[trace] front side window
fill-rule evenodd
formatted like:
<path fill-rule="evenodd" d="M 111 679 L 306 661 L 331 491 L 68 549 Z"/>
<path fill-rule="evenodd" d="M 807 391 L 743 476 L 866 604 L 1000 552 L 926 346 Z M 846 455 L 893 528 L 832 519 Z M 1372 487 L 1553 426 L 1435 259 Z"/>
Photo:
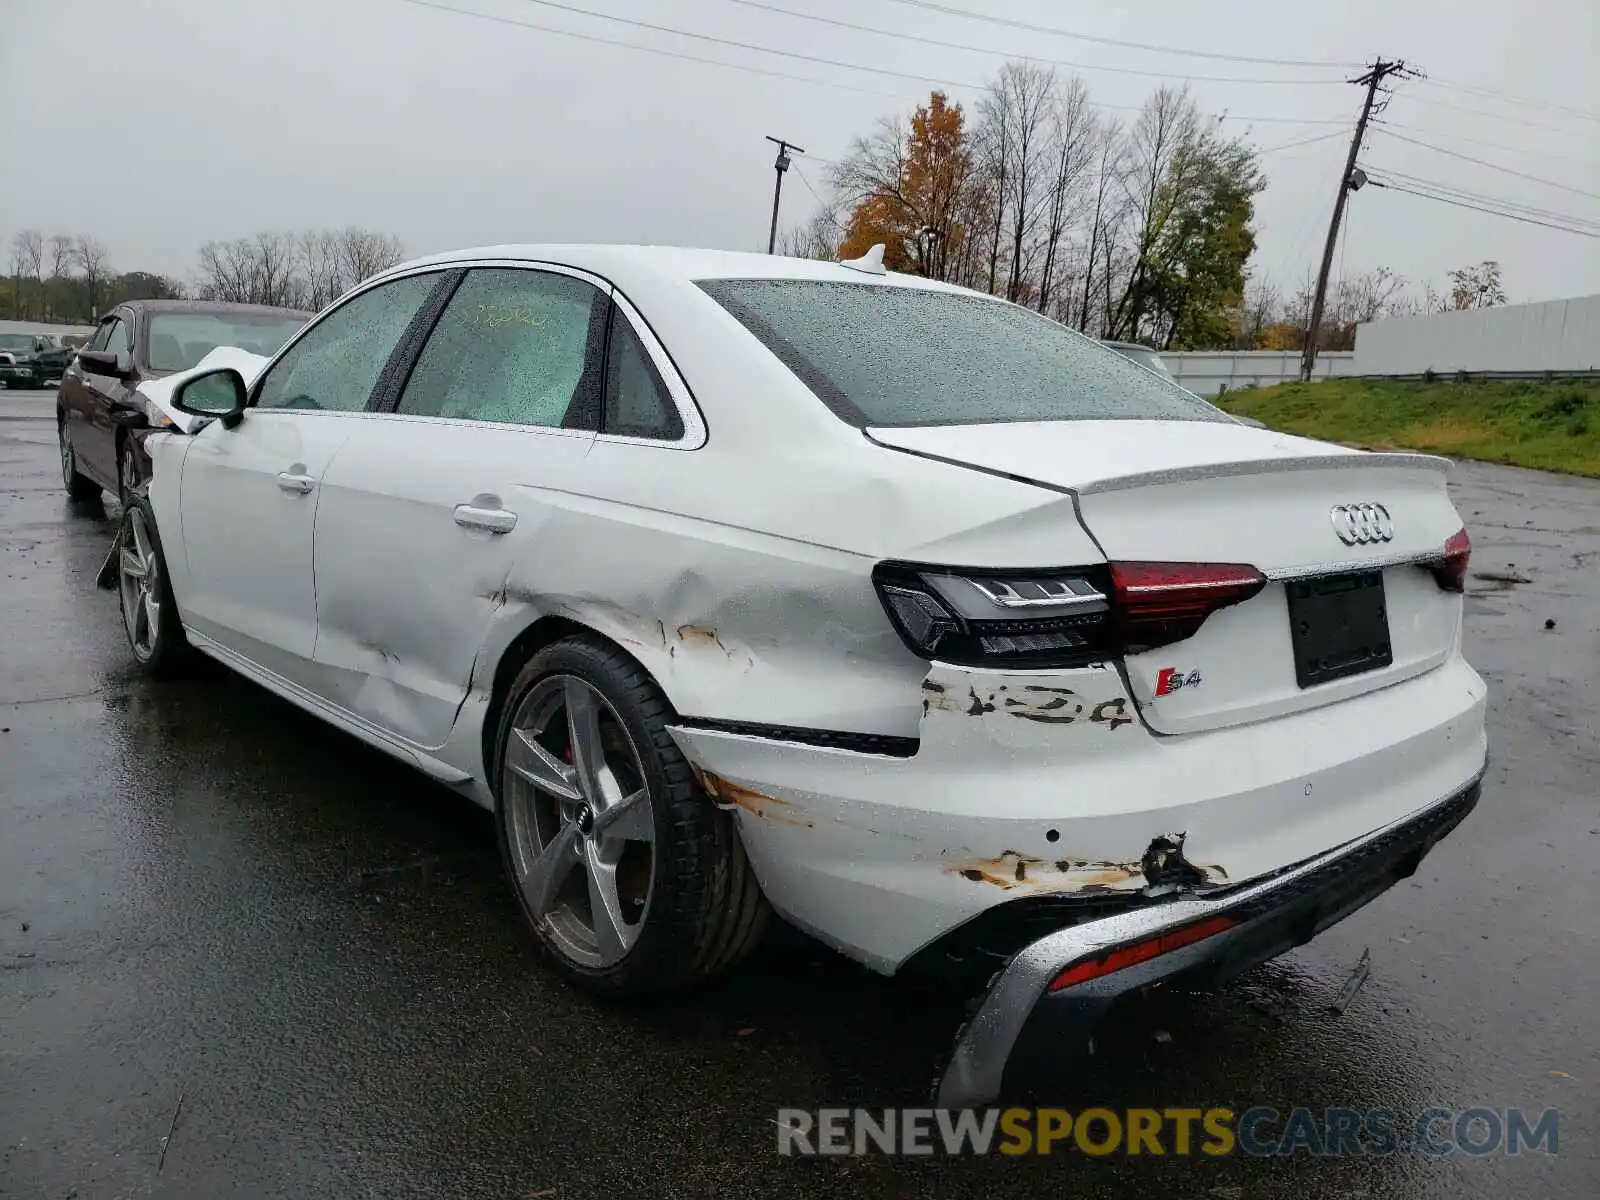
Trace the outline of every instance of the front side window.
<path fill-rule="evenodd" d="M 885 284 L 779 279 L 702 280 L 698 285 L 768 347 L 841 419 L 860 427 L 1115 419 L 1226 421 L 1230 418 L 1185 390 L 1059 324 L 1022 308 L 975 295 Z"/>
<path fill-rule="evenodd" d="M 114 317 L 103 322 L 85 348 L 92 351 L 100 351 L 106 349 L 107 343 L 114 326 L 119 323 Z"/>
<path fill-rule="evenodd" d="M 411 374 L 396 408 L 401 414 L 557 428 L 595 428 L 599 407 L 599 347 L 608 299 L 593 285 L 566 275 L 526 269 L 486 268 L 471 271 L 449 302 Z"/>
<path fill-rule="evenodd" d="M 264 375 L 255 402 L 258 407 L 350 412 L 364 410 L 390 355 L 439 280 L 437 272 L 404 277 L 365 291 L 324 317 L 284 354 Z"/>
<path fill-rule="evenodd" d="M 148 345 L 149 368 L 158 372 L 173 372 L 186 370 L 196 365 L 212 350 L 220 346 L 236 347 L 269 358 L 307 322 L 308 316 L 219 310 L 218 312 L 189 311 L 154 314 L 149 320 Z"/>
<path fill-rule="evenodd" d="M 120 318 L 115 318 L 109 323 L 107 343 L 105 349 L 110 352 L 121 355 L 125 354 L 131 358 L 132 350 L 131 334 L 128 323 Z"/>

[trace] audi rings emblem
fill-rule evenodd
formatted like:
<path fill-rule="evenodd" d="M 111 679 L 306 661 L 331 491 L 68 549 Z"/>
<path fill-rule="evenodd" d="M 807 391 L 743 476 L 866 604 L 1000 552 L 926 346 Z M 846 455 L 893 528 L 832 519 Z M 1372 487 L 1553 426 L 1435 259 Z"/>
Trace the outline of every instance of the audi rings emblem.
<path fill-rule="evenodd" d="M 1347 545 L 1370 544 L 1392 541 L 1394 534 L 1394 526 L 1388 510 L 1381 504 L 1373 503 L 1338 504 L 1331 509 L 1330 517 L 1335 531 L 1340 540 Z"/>

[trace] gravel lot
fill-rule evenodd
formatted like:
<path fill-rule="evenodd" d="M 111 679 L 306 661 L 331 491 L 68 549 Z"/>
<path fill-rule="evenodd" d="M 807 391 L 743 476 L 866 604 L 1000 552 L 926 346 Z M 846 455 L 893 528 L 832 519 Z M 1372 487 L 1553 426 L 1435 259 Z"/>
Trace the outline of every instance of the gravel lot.
<path fill-rule="evenodd" d="M 112 594 L 94 589 L 116 509 L 73 510 L 60 488 L 51 393 L 0 392 L 0 1194 L 23 1197 L 416 1196 L 561 1198 L 685 1194 L 1278 1197 L 1592 1195 L 1599 1175 L 1600 817 L 1600 483 L 1463 463 L 1453 487 L 1475 541 L 1474 570 L 1519 574 L 1527 584 L 1475 579 L 1468 603 L 1468 653 L 1491 683 L 1491 766 L 1480 808 L 1404 883 L 1321 938 L 1218 995 L 1160 997 L 1119 1014 L 1091 1068 L 1061 1087 L 1066 1105 L 1383 1107 L 1411 1115 L 1430 1105 L 1561 1108 L 1560 1155 L 1511 1158 L 1088 1158 L 1073 1151 L 1042 1159 L 781 1159 L 775 1152 L 778 1107 L 920 1104 L 949 1027 L 917 986 L 876 978 L 797 935 L 777 937 L 746 970 L 708 990 L 638 1012 L 605 1007 L 559 984 L 541 967 L 501 873 L 487 815 L 220 668 L 183 682 L 151 684 L 132 673 Z M 1372 951 L 1372 978 L 1342 1017 L 1326 1009 L 1365 947 Z M 184 1099 L 163 1168 L 157 1164 L 180 1094 Z"/>

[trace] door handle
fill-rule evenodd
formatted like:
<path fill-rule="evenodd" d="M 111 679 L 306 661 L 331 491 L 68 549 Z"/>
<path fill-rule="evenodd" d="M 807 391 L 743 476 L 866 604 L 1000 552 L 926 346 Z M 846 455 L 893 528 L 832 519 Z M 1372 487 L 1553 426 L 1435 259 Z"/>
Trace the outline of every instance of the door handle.
<path fill-rule="evenodd" d="M 467 504 L 456 505 L 453 511 L 454 519 L 457 524 L 466 528 L 479 529 L 498 534 L 510 532 L 517 524 L 517 515 L 513 512 L 502 509 L 483 508 Z"/>
<path fill-rule="evenodd" d="M 308 494 L 315 488 L 315 479 L 309 475 L 280 472 L 277 477 L 279 488 L 287 492 L 298 494 Z"/>

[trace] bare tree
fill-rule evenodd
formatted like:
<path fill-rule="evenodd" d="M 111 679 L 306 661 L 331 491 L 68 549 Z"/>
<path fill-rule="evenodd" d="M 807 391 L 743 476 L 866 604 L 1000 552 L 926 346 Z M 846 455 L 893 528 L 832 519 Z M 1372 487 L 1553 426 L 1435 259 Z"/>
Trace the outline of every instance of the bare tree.
<path fill-rule="evenodd" d="M 1020 299 L 1037 228 L 1049 195 L 1051 119 L 1057 79 L 1053 70 L 1028 62 L 1010 62 L 1004 66 L 979 105 L 985 124 L 990 130 L 989 149 L 998 184 L 1000 204 L 995 217 L 994 254 L 999 257 L 998 233 L 1002 225 L 1007 236 L 1009 259 L 1006 297 L 1014 302 Z M 992 279 L 997 269 L 991 264 Z"/>
<path fill-rule="evenodd" d="M 1336 298 L 1339 317 L 1352 326 L 1360 323 L 1375 321 L 1394 314 L 1396 308 L 1404 305 L 1407 280 L 1384 265 L 1357 276 L 1340 280 Z"/>
<path fill-rule="evenodd" d="M 1492 259 L 1468 266 L 1449 272 L 1451 284 L 1450 299 L 1450 309 L 1463 310 L 1491 307 L 1506 303 L 1507 296 L 1502 286 L 1500 264 Z"/>
<path fill-rule="evenodd" d="M 1078 327 L 1081 332 L 1088 332 L 1091 307 L 1091 290 L 1094 282 L 1097 259 L 1102 258 L 1101 267 L 1109 288 L 1110 231 L 1118 214 L 1113 211 L 1113 190 L 1122 172 L 1125 144 L 1121 127 L 1112 121 L 1099 128 L 1093 213 L 1089 228 L 1086 263 L 1083 276 L 1083 295 Z"/>
<path fill-rule="evenodd" d="M 398 238 L 355 227 L 348 227 L 337 234 L 338 255 L 347 288 L 353 287 L 371 277 L 398 264 L 402 260 L 404 251 Z"/>
<path fill-rule="evenodd" d="M 295 237 L 289 233 L 262 231 L 250 240 L 249 255 L 253 261 L 254 286 L 252 302 L 272 306 L 293 307 L 304 302 L 304 283 L 297 270 Z"/>
<path fill-rule="evenodd" d="M 1051 170 L 1045 209 L 1045 256 L 1038 290 L 1037 309 L 1046 313 L 1056 270 L 1059 249 L 1069 221 L 1075 217 L 1081 200 L 1081 189 L 1092 159 L 1095 122 L 1089 108 L 1087 88 L 1080 78 L 1073 77 L 1056 91 L 1051 101 L 1049 139 Z"/>
<path fill-rule="evenodd" d="M 255 294 L 255 268 L 253 247 L 249 239 L 239 239 L 229 242 L 207 242 L 199 250 L 197 294 L 204 299 L 241 303 L 253 302 Z"/>
<path fill-rule="evenodd" d="M 356 285 L 400 261 L 403 251 L 398 238 L 353 227 L 340 231 L 309 231 L 299 235 L 266 230 L 248 238 L 206 243 L 199 251 L 197 291 L 200 297 L 226 301 L 321 309 Z"/>
<path fill-rule="evenodd" d="M 50 236 L 48 245 L 49 278 L 55 280 L 64 279 L 71 268 L 74 256 L 74 241 L 70 236 L 58 234 Z"/>
<path fill-rule="evenodd" d="M 836 205 L 825 203 L 807 222 L 780 235 L 779 251 L 786 256 L 831 261 L 837 258 L 839 246 L 844 236 L 843 223 Z"/>
<path fill-rule="evenodd" d="M 42 280 L 41 275 L 44 250 L 44 236 L 39 230 L 27 229 L 16 234 L 13 238 L 11 260 L 14 283 L 13 303 L 14 315 L 30 315 L 33 310 L 24 303 L 24 282 L 29 281 L 38 285 L 32 290 L 42 299 Z"/>
<path fill-rule="evenodd" d="M 1239 324 L 1239 335 L 1236 341 L 1237 348 L 1246 350 L 1257 349 L 1264 330 L 1280 321 L 1283 304 L 1280 288 L 1267 279 L 1252 279 L 1247 282 L 1244 292 Z"/>
<path fill-rule="evenodd" d="M 1183 176 L 1200 158 L 1193 151 L 1201 136 L 1199 113 L 1186 87 L 1179 89 L 1162 86 L 1146 101 L 1129 135 L 1129 171 L 1123 183 L 1132 221 L 1133 253 L 1131 272 L 1108 323 L 1110 335 L 1136 341 L 1151 298 L 1152 255 L 1166 227 L 1167 220 L 1182 201 L 1187 180 Z"/>
<path fill-rule="evenodd" d="M 99 318 L 99 302 L 102 284 L 111 273 L 108 249 L 103 243 L 90 235 L 80 234 L 72 242 L 72 256 L 84 286 L 90 319 Z"/>
<path fill-rule="evenodd" d="M 345 286 L 340 268 L 335 234 L 331 231 L 308 231 L 301 235 L 299 246 L 299 260 L 305 284 L 307 307 L 319 311 L 343 293 Z"/>

